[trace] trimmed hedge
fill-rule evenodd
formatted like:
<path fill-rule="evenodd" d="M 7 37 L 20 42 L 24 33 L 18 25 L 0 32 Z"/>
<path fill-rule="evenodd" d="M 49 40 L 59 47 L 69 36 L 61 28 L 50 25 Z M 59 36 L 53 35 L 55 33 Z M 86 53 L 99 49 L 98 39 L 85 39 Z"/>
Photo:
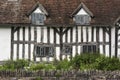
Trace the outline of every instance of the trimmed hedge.
<path fill-rule="evenodd" d="M 33 71 L 42 70 L 70 70 L 75 69 L 80 70 L 78 69 L 83 70 L 105 70 L 107 71 L 120 70 L 120 61 L 119 59 L 114 57 L 110 58 L 103 55 L 101 55 L 97 53 L 82 53 L 81 55 L 77 55 L 70 60 L 65 59 L 61 61 L 57 61 L 49 63 L 33 63 L 26 60 L 20 60 L 12 61 L 10 60 L 6 61 L 6 63 L 0 66 L 0 70 L 20 70 L 18 69 L 27 70 Z"/>

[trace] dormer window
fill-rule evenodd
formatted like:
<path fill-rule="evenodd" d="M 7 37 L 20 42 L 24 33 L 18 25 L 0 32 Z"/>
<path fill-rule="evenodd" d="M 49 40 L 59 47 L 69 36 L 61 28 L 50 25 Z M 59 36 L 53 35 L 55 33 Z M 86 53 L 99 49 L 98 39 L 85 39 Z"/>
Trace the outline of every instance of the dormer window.
<path fill-rule="evenodd" d="M 48 14 L 44 7 L 38 2 L 34 7 L 33 5 L 33 8 L 29 11 L 28 15 L 30 19 L 31 23 L 31 24 L 36 25 L 44 25 L 45 19 L 46 21 L 46 16 L 48 16 Z"/>
<path fill-rule="evenodd" d="M 40 13 L 32 13 L 31 18 L 32 24 L 37 25 L 44 25 L 45 15 Z"/>
<path fill-rule="evenodd" d="M 90 16 L 88 15 L 76 15 L 75 18 L 75 23 L 78 24 L 82 25 L 86 25 L 90 23 Z"/>
<path fill-rule="evenodd" d="M 78 9 L 74 9 L 76 10 L 72 13 L 71 17 L 72 16 L 74 21 L 76 25 L 89 25 L 92 17 L 93 17 L 93 15 L 91 11 L 86 7 L 84 3 L 82 3 L 76 8 Z"/>

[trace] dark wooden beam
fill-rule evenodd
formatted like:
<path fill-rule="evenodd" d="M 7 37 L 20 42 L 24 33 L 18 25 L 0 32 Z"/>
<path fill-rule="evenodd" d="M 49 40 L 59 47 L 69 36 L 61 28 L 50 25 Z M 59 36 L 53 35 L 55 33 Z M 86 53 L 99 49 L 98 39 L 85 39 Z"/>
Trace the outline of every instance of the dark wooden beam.
<path fill-rule="evenodd" d="M 29 43 L 28 46 L 28 60 L 31 61 L 31 43 Z M 31 26 L 29 26 L 28 29 L 28 41 L 31 41 Z"/>
<path fill-rule="evenodd" d="M 107 42 L 106 41 L 106 37 L 105 28 L 103 28 L 103 43 Z M 105 45 L 103 45 L 103 52 L 105 55 L 105 49 L 106 51 L 105 46 Z"/>
<path fill-rule="evenodd" d="M 92 27 L 91 30 L 91 41 L 94 42 L 94 27 Z"/>
<path fill-rule="evenodd" d="M 81 27 L 81 42 L 83 42 L 83 27 Z"/>
<path fill-rule="evenodd" d="M 115 56 L 117 59 L 118 53 L 118 27 L 116 25 L 115 30 Z"/>
<path fill-rule="evenodd" d="M 70 43 L 74 42 L 73 41 L 73 28 L 71 28 L 70 31 Z M 72 60 L 72 56 L 73 57 L 71 52 L 70 57 L 71 61 Z"/>
<path fill-rule="evenodd" d="M 57 28 L 53 27 L 52 27 L 55 31 L 56 33 L 60 34 L 60 32 Z"/>
<path fill-rule="evenodd" d="M 13 60 L 14 52 L 14 41 L 13 43 L 14 37 L 14 27 L 11 27 L 11 58 L 10 56 L 11 60 Z"/>
<path fill-rule="evenodd" d="M 111 57 L 111 28 L 109 28 L 109 57 Z"/>
<path fill-rule="evenodd" d="M 78 55 L 78 43 L 77 45 L 78 41 L 78 26 L 76 26 L 76 55 Z"/>
<path fill-rule="evenodd" d="M 47 39 L 48 37 L 47 42 L 50 43 L 50 27 L 48 27 L 47 30 Z"/>
<path fill-rule="evenodd" d="M 89 35 L 88 31 L 88 27 L 86 27 L 86 42 L 88 42 L 88 33 Z"/>
<path fill-rule="evenodd" d="M 17 40 L 19 43 L 20 38 L 19 40 L 20 36 L 20 27 L 17 31 Z M 19 59 L 19 44 L 17 42 L 17 59 Z"/>
<path fill-rule="evenodd" d="M 42 26 L 41 28 L 41 43 L 43 43 L 44 34 L 44 30 L 43 32 L 44 28 Z"/>
<path fill-rule="evenodd" d="M 63 34 L 64 35 L 67 31 L 68 33 L 68 30 L 72 28 L 68 27 L 62 32 Z"/>
<path fill-rule="evenodd" d="M 24 44 L 23 42 L 22 52 L 22 59 L 25 59 L 25 42 Z M 25 27 L 23 27 L 23 41 L 24 43 L 25 39 Z"/>
<path fill-rule="evenodd" d="M 96 36 L 97 48 L 98 53 L 99 51 L 99 29 L 100 28 L 96 27 Z"/>
<path fill-rule="evenodd" d="M 63 32 L 62 34 L 63 30 L 63 27 L 58 28 L 60 29 L 60 60 L 62 60 L 62 56 L 63 44 Z"/>
<path fill-rule="evenodd" d="M 37 42 L 37 29 L 38 28 L 34 27 L 34 42 L 36 43 Z M 36 50 L 35 52 L 36 48 L 36 44 L 35 45 L 34 43 L 34 49 L 33 58 L 35 62 L 36 60 L 36 58 L 35 54 Z"/>

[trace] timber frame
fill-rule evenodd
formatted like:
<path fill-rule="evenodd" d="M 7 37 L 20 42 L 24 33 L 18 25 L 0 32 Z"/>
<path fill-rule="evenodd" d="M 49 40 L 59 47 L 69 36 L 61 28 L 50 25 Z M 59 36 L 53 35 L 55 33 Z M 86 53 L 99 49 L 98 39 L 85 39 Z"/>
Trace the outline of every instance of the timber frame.
<path fill-rule="evenodd" d="M 34 51 L 35 53 L 35 45 L 39 45 L 43 46 L 41 45 L 47 46 L 47 45 L 51 46 L 49 45 L 56 47 L 60 47 L 60 53 L 59 57 L 61 61 L 63 59 L 62 57 L 64 54 L 62 54 L 63 48 L 64 45 L 73 46 L 77 47 L 75 49 L 77 52 L 78 50 L 78 46 L 87 45 L 93 44 L 97 46 L 97 50 L 99 53 L 100 45 L 104 46 L 103 47 L 103 52 L 105 55 L 106 50 L 105 46 L 108 45 L 109 45 L 109 57 L 111 57 L 111 27 L 109 26 L 105 27 L 103 26 L 99 27 L 95 26 L 79 26 L 75 25 L 77 26 L 65 27 L 46 27 L 47 29 L 47 43 L 44 43 L 43 40 L 44 36 L 44 32 L 43 31 L 44 27 L 38 26 L 39 27 L 33 26 L 24 27 L 26 26 L 21 27 L 19 26 L 15 26 L 11 27 L 11 60 L 15 59 L 14 58 L 13 55 L 14 57 L 15 55 L 18 60 L 20 55 L 19 48 L 20 50 L 20 45 L 22 45 L 22 59 L 25 59 L 25 45 L 28 45 L 28 60 L 32 60 L 36 61 L 36 57 Z M 50 29 L 53 29 L 53 35 L 55 36 L 53 40 L 54 40 L 54 43 L 50 43 Z M 37 37 L 40 35 L 38 34 L 37 33 L 38 28 L 41 28 L 41 37 L 40 41 L 42 42 L 37 42 Z M 100 39 L 100 34 L 99 32 L 101 28 L 103 31 L 103 39 L 101 43 Z M 78 41 L 78 27 L 79 27 L 81 32 L 80 35 L 81 39 L 82 40 Z M 25 37 L 26 33 L 25 35 L 26 28 L 28 29 L 28 39 L 26 42 Z M 85 27 L 86 29 L 85 28 L 86 32 L 86 42 L 84 42 L 84 38 L 83 31 Z M 91 36 L 90 41 L 88 40 L 89 34 L 88 28 L 92 29 L 91 30 L 91 34 L 90 32 Z M 56 39 L 56 34 L 58 34 L 60 38 L 59 39 L 60 42 L 58 44 L 56 41 L 57 37 Z M 73 37 L 74 39 L 73 32 L 73 27 L 75 30 L 75 42 L 73 42 Z M 21 41 L 20 38 L 20 29 L 22 29 L 22 33 L 23 37 Z M 68 30 L 70 33 L 70 42 L 68 42 Z M 109 41 L 106 41 L 106 35 L 105 35 L 106 33 L 109 37 Z M 33 52 L 31 52 L 31 45 L 34 45 Z M 32 36 L 30 35 L 34 34 L 34 40 L 31 39 Z M 14 49 L 15 49 L 14 45 L 16 45 L 17 46 L 16 51 L 15 53 Z M 63 42 L 63 37 L 65 34 L 65 42 Z M 16 32 L 17 40 L 13 39 L 15 38 L 15 34 Z M 94 41 L 95 35 L 94 35 L 96 32 L 96 41 Z M 53 58 L 56 59 L 56 51 Z M 73 55 L 72 53 L 70 55 L 72 59 Z M 42 61 L 42 57 L 40 57 L 40 61 Z M 33 33 L 32 34 L 31 29 L 33 29 Z M 116 57 L 117 55 L 117 51 L 115 55 Z M 68 55 L 67 56 L 65 53 L 66 59 Z M 30 58 L 33 56 L 33 59 Z M 49 57 L 47 57 L 48 59 L 49 61 Z M 93 30 L 96 29 L 96 31 Z M 34 53 L 33 54 L 33 55 L 30 54 Z M 75 54 L 78 55 L 78 53 Z M 118 30 L 117 28 L 116 30 Z M 116 33 L 117 35 L 117 32 Z M 117 41 L 116 42 L 117 44 Z M 15 54 L 16 52 L 16 55 Z"/>

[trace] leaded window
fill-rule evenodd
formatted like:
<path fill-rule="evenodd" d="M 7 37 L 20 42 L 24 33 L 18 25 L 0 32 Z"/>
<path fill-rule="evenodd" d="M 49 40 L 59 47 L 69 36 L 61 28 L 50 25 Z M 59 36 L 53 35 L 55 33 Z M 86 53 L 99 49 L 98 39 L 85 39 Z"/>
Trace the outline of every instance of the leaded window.
<path fill-rule="evenodd" d="M 68 55 L 72 53 L 72 46 L 68 45 L 64 45 L 63 50 L 63 54 Z"/>
<path fill-rule="evenodd" d="M 86 25 L 90 23 L 90 16 L 88 15 L 77 15 L 76 14 L 75 19 L 76 24 L 82 25 Z"/>
<path fill-rule="evenodd" d="M 49 56 L 50 57 L 54 56 L 54 47 L 48 46 L 37 46 L 36 49 L 36 56 L 39 57 L 45 57 Z"/>
<path fill-rule="evenodd" d="M 32 24 L 37 25 L 43 25 L 44 23 L 44 21 L 45 15 L 40 13 L 32 13 L 31 19 L 32 23 Z"/>
<path fill-rule="evenodd" d="M 96 52 L 96 45 L 83 45 L 83 53 L 87 53 Z"/>

